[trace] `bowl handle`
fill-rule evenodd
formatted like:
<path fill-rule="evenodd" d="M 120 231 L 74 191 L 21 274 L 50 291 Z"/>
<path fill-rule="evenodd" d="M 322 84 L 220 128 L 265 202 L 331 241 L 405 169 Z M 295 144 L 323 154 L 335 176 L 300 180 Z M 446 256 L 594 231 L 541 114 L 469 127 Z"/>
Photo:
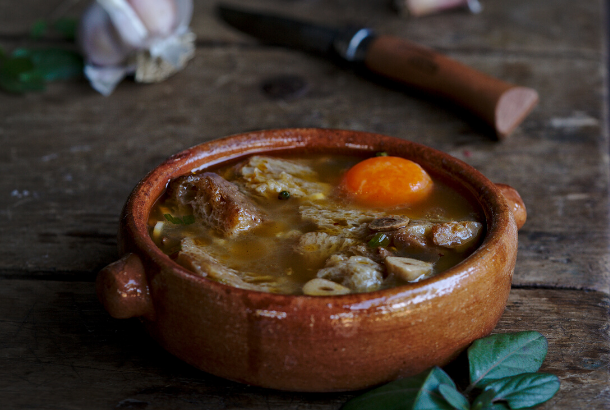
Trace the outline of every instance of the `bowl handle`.
<path fill-rule="evenodd" d="M 107 266 L 99 272 L 96 281 L 96 291 L 98 298 L 104 307 L 112 317 L 119 319 L 123 319 L 135 317 L 145 317 L 149 319 L 154 319 L 154 311 L 143 265 L 139 257 L 132 253 L 128 253 L 119 260 Z"/>
<path fill-rule="evenodd" d="M 496 185 L 500 190 L 507 201 L 515 219 L 516 225 L 519 230 L 525 223 L 527 217 L 527 213 L 524 202 L 518 192 L 512 187 L 508 185 L 498 183 L 494 185 Z"/>

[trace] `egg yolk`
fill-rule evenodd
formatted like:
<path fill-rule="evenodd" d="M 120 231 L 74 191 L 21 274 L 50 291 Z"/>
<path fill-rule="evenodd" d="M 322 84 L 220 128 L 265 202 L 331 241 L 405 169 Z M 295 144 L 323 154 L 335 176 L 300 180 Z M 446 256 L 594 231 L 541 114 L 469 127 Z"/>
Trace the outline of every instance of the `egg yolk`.
<path fill-rule="evenodd" d="M 367 159 L 355 165 L 346 172 L 342 179 L 340 186 L 353 200 L 364 206 L 383 208 L 412 205 L 426 198 L 432 190 L 433 184 L 432 179 L 422 167 L 414 162 L 400 157 L 380 156 Z"/>

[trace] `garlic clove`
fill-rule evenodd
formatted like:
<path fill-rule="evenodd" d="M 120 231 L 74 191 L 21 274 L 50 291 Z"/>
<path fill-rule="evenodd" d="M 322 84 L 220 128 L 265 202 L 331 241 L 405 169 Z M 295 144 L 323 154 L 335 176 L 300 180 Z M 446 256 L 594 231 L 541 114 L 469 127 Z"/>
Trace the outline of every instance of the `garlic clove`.
<path fill-rule="evenodd" d="M 183 68 L 194 55 L 195 47 L 195 36 L 188 28 L 193 10 L 193 0 L 96 0 L 83 16 L 79 33 L 79 41 L 86 61 L 85 74 L 95 89 L 105 95 L 110 94 L 117 84 L 127 75 L 134 74 L 137 82 L 156 82 L 161 81 Z"/>
<path fill-rule="evenodd" d="M 127 0 L 140 19 L 148 31 L 150 36 L 167 36 L 172 33 L 177 26 L 177 8 L 174 0 Z"/>
<path fill-rule="evenodd" d="M 192 18 L 193 12 L 193 0 L 175 0 L 176 8 L 176 34 L 180 35 L 185 33 L 188 31 L 188 27 Z"/>
<path fill-rule="evenodd" d="M 106 96 L 110 95 L 120 81 L 127 75 L 135 69 L 129 66 L 112 66 L 102 67 L 89 64 L 85 66 L 84 71 L 85 76 L 89 79 L 91 86 L 102 95 Z"/>
<path fill-rule="evenodd" d="M 120 35 L 114 27 L 109 15 L 99 4 L 94 3 L 84 14 L 81 20 L 79 31 L 79 42 L 83 53 L 89 62 L 95 65 L 104 66 L 122 64 L 133 49 L 123 42 Z"/>
<path fill-rule="evenodd" d="M 129 45 L 138 48 L 144 46 L 149 34 L 147 29 L 131 6 L 124 0 L 96 0 L 109 15 L 116 29 L 119 33 L 123 41 Z"/>

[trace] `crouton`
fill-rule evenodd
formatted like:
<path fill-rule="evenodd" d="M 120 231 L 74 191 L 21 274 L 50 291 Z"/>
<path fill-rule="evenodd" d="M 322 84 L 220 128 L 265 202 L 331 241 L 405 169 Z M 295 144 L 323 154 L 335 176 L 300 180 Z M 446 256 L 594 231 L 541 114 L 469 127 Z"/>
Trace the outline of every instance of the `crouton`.
<path fill-rule="evenodd" d="M 243 280 L 238 271 L 225 266 L 210 255 L 201 247 L 197 245 L 193 239 L 186 237 L 181 242 L 181 249 L 176 260 L 182 266 L 202 276 L 210 278 L 225 284 L 244 289 L 264 291 L 269 291 L 267 286 L 248 283 Z"/>
<path fill-rule="evenodd" d="M 339 254 L 335 254 L 328 259 L 325 268 L 318 270 L 316 277 L 334 281 L 356 292 L 369 292 L 379 289 L 383 281 L 383 267 L 379 264 L 368 258 L 361 256 L 353 256 L 349 257 Z"/>
<path fill-rule="evenodd" d="M 249 230 L 261 224 L 265 219 L 264 215 L 250 199 L 240 192 L 236 185 L 213 173 L 207 172 L 202 174 L 183 176 L 178 178 L 171 183 L 168 188 L 168 195 L 182 206 L 191 207 L 197 220 L 224 235 L 230 237 Z"/>
<path fill-rule="evenodd" d="M 295 247 L 295 252 L 302 256 L 307 264 L 315 266 L 323 264 L 325 260 L 334 254 L 356 243 L 353 239 L 337 236 L 330 235 L 323 232 L 310 232 L 302 235 L 299 239 L 299 241 Z"/>
<path fill-rule="evenodd" d="M 317 173 L 307 165 L 293 161 L 261 156 L 253 156 L 237 172 L 238 178 L 236 182 L 241 184 L 252 193 L 269 199 L 277 197 L 280 192 L 287 191 L 292 198 L 305 198 L 316 200 L 325 198 L 331 190 L 331 185 L 317 181 L 318 177 Z"/>
<path fill-rule="evenodd" d="M 386 215 L 382 212 L 354 209 L 333 208 L 323 207 L 313 204 L 299 206 L 299 211 L 303 220 L 314 224 L 319 230 L 332 235 L 340 235 L 352 238 L 364 238 L 367 234 L 368 222 Z"/>

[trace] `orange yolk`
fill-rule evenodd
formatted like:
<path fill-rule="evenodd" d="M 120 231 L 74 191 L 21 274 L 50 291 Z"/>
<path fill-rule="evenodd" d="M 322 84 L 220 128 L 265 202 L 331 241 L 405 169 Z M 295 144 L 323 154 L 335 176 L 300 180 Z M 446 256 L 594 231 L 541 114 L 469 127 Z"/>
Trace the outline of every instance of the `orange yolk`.
<path fill-rule="evenodd" d="M 365 206 L 373 207 L 390 208 L 400 206 L 407 206 L 418 202 L 426 198 L 432 190 L 433 183 L 429 175 L 416 163 L 400 157 L 380 156 L 367 159 L 350 168 L 343 177 L 340 186 L 346 192 L 358 203 Z"/>

